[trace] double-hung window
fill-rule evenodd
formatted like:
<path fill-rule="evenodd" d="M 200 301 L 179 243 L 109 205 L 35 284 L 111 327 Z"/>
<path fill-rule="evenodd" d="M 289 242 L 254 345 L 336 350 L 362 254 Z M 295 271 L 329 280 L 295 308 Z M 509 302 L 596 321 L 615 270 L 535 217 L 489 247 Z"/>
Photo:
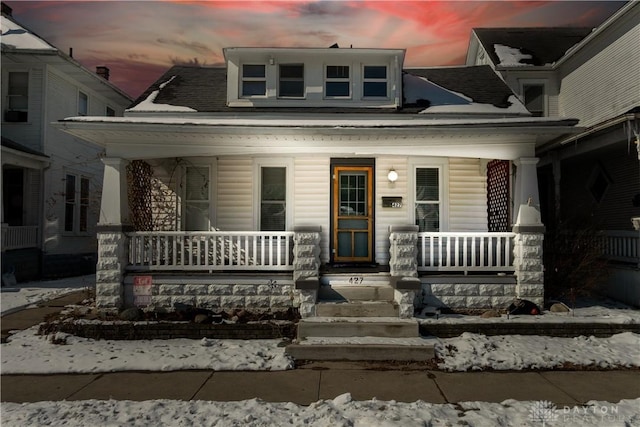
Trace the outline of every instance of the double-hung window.
<path fill-rule="evenodd" d="M 90 180 L 89 178 L 73 174 L 66 174 L 65 181 L 65 205 L 64 228 L 65 232 L 79 232 L 83 233 L 88 232 L 89 219 L 90 193 Z"/>
<path fill-rule="evenodd" d="M 363 71 L 363 97 L 374 97 L 379 98 L 388 96 L 387 85 L 388 87 L 387 72 L 387 66 L 381 66 L 365 65 Z"/>
<path fill-rule="evenodd" d="M 266 69 L 264 64 L 244 64 L 242 67 L 242 79 L 241 96 L 245 97 L 260 96 L 266 96 Z"/>
<path fill-rule="evenodd" d="M 261 167 L 260 200 L 260 231 L 286 231 L 286 197 L 287 193 L 286 182 L 286 167 Z"/>
<path fill-rule="evenodd" d="M 415 224 L 419 226 L 419 232 L 436 232 L 441 230 L 441 220 L 440 216 L 441 208 L 441 188 L 440 169 L 436 167 L 417 167 L 415 171 Z"/>
<path fill-rule="evenodd" d="M 7 92 L 7 108 L 4 119 L 8 122 L 27 122 L 28 118 L 28 105 L 29 99 L 28 95 L 29 89 L 29 72 L 9 72 L 7 76 L 8 83 Z"/>
<path fill-rule="evenodd" d="M 344 66 L 328 65 L 326 67 L 325 82 L 325 97 L 338 97 L 345 98 L 350 96 L 350 71 L 349 66 Z"/>
<path fill-rule="evenodd" d="M 541 117 L 546 116 L 545 85 L 542 83 L 522 83 L 522 96 L 524 104 L 528 111 L 531 112 L 534 117 Z"/>
<path fill-rule="evenodd" d="M 278 96 L 286 98 L 304 98 L 305 93 L 304 70 L 304 64 L 281 64 L 279 67 L 279 75 Z"/>
<path fill-rule="evenodd" d="M 183 229 L 189 231 L 198 231 L 209 230 L 211 225 L 210 216 L 210 171 L 208 166 L 186 166 L 184 172 L 184 208 Z"/>
<path fill-rule="evenodd" d="M 79 91 L 81 92 L 78 92 L 78 115 L 81 116 L 86 116 L 88 113 L 88 95 L 83 92 Z"/>

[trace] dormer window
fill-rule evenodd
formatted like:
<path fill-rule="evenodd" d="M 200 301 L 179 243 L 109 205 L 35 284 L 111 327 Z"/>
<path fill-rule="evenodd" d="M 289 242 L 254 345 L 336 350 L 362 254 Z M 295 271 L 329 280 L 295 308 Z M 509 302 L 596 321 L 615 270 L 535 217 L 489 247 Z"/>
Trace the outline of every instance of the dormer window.
<path fill-rule="evenodd" d="M 363 97 L 387 97 L 387 66 L 364 66 L 363 95 Z"/>
<path fill-rule="evenodd" d="M 245 64 L 242 68 L 242 91 L 241 93 L 243 97 L 260 96 L 266 96 L 266 81 L 265 64 Z"/>
<path fill-rule="evenodd" d="M 350 71 L 349 66 L 339 66 L 332 65 L 326 66 L 325 85 L 325 97 L 350 97 Z"/>
<path fill-rule="evenodd" d="M 545 84 L 541 82 L 525 82 L 521 84 L 522 90 L 522 94 L 523 102 L 528 111 L 530 111 L 534 117 L 542 117 L 546 116 Z"/>
<path fill-rule="evenodd" d="M 304 98 L 305 91 L 304 72 L 304 64 L 283 64 L 279 66 L 279 75 L 278 96 L 285 98 Z"/>

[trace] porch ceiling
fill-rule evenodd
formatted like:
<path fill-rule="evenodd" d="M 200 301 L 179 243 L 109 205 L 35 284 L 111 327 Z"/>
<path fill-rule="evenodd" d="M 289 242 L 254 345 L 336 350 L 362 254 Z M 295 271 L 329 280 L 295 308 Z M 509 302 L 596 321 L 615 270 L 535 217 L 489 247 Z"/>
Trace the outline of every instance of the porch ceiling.
<path fill-rule="evenodd" d="M 108 156 L 135 159 L 187 156 L 200 156 L 282 154 L 317 154 L 362 155 L 383 154 L 470 157 L 508 159 L 534 155 L 535 146 L 580 130 L 574 127 L 575 121 L 542 119 L 499 119 L 451 120 L 418 118 L 398 120 L 318 120 L 290 121 L 285 124 L 283 120 L 203 119 L 184 119 L 118 118 L 107 120 L 103 118 L 71 118 L 52 124 L 57 128 L 78 137 L 105 147 Z"/>

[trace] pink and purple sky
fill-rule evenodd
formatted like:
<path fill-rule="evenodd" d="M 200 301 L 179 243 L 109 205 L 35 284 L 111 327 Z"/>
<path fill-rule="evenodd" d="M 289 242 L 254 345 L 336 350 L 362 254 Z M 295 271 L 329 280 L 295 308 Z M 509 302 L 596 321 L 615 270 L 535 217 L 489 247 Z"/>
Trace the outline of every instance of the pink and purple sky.
<path fill-rule="evenodd" d="M 337 43 L 342 47 L 407 48 L 405 66 L 438 66 L 463 64 L 472 27 L 597 26 L 622 6 L 625 2 L 609 1 L 383 1 L 376 0 L 260 1 L 17 1 L 6 0 L 13 11 L 14 19 L 66 53 L 73 47 L 73 57 L 91 70 L 98 65 L 107 65 L 111 71 L 111 81 L 130 95 L 135 98 L 173 64 L 196 63 L 209 66 L 223 63 L 222 48 L 231 46 L 324 47 Z"/>

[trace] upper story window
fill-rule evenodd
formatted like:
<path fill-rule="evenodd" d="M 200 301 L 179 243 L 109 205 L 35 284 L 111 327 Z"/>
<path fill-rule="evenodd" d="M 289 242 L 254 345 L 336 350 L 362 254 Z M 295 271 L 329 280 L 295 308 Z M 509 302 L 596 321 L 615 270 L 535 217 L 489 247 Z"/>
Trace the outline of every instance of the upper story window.
<path fill-rule="evenodd" d="M 88 113 L 88 95 L 82 92 L 78 92 L 78 115 L 82 116 L 86 116 Z"/>
<path fill-rule="evenodd" d="M 363 81 L 363 97 L 387 97 L 387 66 L 364 66 Z"/>
<path fill-rule="evenodd" d="M 28 103 L 29 81 L 29 72 L 8 72 L 7 104 L 8 108 L 5 111 L 4 120 L 7 122 L 27 122 L 28 118 Z"/>
<path fill-rule="evenodd" d="M 325 84 L 325 95 L 328 97 L 350 97 L 350 71 L 349 66 L 335 66 L 331 65 L 326 67 Z"/>
<path fill-rule="evenodd" d="M 283 64 L 279 66 L 279 78 L 278 97 L 303 98 L 305 91 L 304 72 L 304 64 Z"/>
<path fill-rule="evenodd" d="M 546 116 L 545 99 L 545 85 L 542 83 L 522 83 L 522 96 L 524 104 L 528 111 L 530 111 L 534 117 L 541 117 Z"/>
<path fill-rule="evenodd" d="M 90 193 L 90 178 L 70 173 L 65 176 L 65 209 L 64 230 L 67 232 L 75 232 L 84 233 L 88 231 L 89 219 Z"/>
<path fill-rule="evenodd" d="M 246 64 L 242 66 L 242 81 L 241 96 L 245 97 L 256 96 L 266 96 L 266 73 L 264 64 Z"/>

